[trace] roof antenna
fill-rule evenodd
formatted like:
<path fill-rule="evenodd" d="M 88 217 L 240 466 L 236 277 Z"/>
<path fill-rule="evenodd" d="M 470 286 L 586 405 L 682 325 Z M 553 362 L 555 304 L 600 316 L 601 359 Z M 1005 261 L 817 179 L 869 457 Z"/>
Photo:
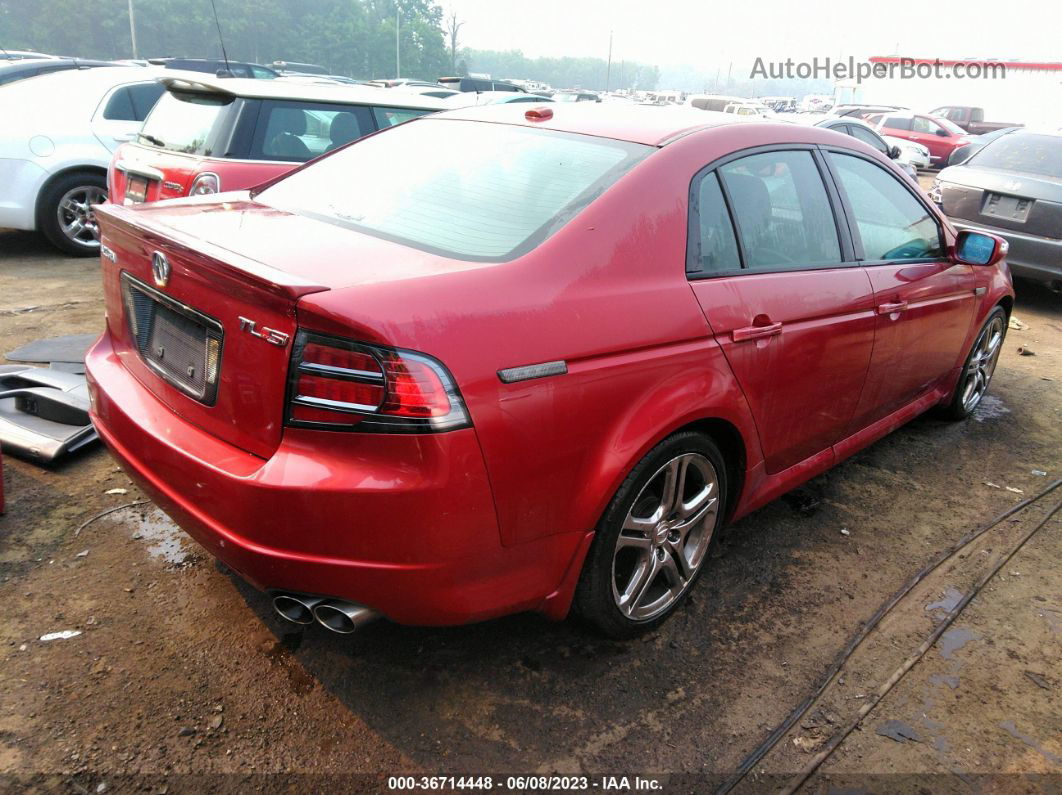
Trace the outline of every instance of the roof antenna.
<path fill-rule="evenodd" d="M 221 30 L 215 3 L 215 0 L 210 0 L 219 37 L 219 41 L 225 63 L 225 69 L 223 74 L 221 70 L 218 70 L 217 77 L 233 77 L 226 51 Z"/>

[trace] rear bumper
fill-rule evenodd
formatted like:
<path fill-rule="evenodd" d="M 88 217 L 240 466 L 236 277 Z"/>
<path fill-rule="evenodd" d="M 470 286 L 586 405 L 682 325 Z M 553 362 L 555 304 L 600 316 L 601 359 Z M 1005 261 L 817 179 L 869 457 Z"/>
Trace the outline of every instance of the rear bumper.
<path fill-rule="evenodd" d="M 1010 244 L 1007 262 L 1015 276 L 1034 280 L 1058 287 L 1062 285 L 1062 240 L 1042 237 L 972 222 L 963 219 L 949 218 L 956 230 L 983 230 L 1002 237 Z"/>
<path fill-rule="evenodd" d="M 345 599 L 366 605 L 401 623 L 432 625 L 465 623 L 525 610 L 540 610 L 558 619 L 567 613 L 574 560 L 585 550 L 585 533 L 553 535 L 516 547 L 501 546 L 493 502 L 474 429 L 434 435 L 378 435 L 288 430 L 278 449 L 267 461 L 244 452 L 183 421 L 140 384 L 121 364 L 106 333 L 85 357 L 92 396 L 92 419 L 103 441 L 145 492 L 202 546 L 260 589 L 295 591 Z"/>

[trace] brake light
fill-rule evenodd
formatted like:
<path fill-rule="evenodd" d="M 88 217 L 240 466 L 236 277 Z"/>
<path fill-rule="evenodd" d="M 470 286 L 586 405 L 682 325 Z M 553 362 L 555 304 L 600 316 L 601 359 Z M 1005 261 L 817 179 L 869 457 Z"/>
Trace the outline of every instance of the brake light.
<path fill-rule="evenodd" d="M 286 424 L 295 427 L 386 433 L 421 433 L 447 431 L 471 425 L 464 403 L 449 373 L 441 363 L 428 355 L 300 331 L 296 337 L 289 376 Z"/>
<path fill-rule="evenodd" d="M 198 175 L 193 182 L 188 195 L 193 196 L 214 194 L 220 192 L 220 179 L 215 173 L 205 172 Z"/>

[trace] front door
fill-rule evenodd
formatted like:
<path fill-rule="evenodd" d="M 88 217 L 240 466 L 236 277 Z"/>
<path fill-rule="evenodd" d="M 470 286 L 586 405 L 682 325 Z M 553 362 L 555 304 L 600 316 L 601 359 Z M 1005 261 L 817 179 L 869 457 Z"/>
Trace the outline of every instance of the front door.
<path fill-rule="evenodd" d="M 847 238 L 840 234 L 835 212 L 836 198 L 822 177 L 823 161 L 814 148 L 791 148 L 754 153 L 725 162 L 696 176 L 691 191 L 691 218 L 687 267 L 693 291 L 747 398 L 757 426 L 768 472 L 774 474 L 830 447 L 844 436 L 857 406 L 870 361 L 875 324 L 874 295 L 867 273 L 849 255 Z"/>
<path fill-rule="evenodd" d="M 871 371 L 851 428 L 852 433 L 908 404 L 944 382 L 959 362 L 975 309 L 973 268 L 951 262 L 945 255 L 943 236 L 934 215 L 905 179 L 868 157 L 838 150 L 827 154 L 850 219 L 857 256 L 862 260 L 874 290 L 877 325 Z"/>

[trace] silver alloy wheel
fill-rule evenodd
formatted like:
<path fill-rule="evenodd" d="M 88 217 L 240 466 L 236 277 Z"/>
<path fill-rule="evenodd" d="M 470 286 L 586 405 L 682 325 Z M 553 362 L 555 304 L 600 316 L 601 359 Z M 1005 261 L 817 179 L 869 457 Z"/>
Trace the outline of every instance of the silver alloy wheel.
<path fill-rule="evenodd" d="M 106 200 L 106 191 L 98 186 L 88 185 L 73 188 L 64 194 L 57 205 L 57 216 L 59 227 L 67 238 L 75 244 L 88 248 L 93 248 L 99 245 L 97 224 L 93 209 L 94 205 L 102 203 Z"/>
<path fill-rule="evenodd" d="M 968 413 L 973 411 L 980 402 L 987 390 L 995 369 L 1001 349 L 1004 336 L 1004 317 L 1000 315 L 995 317 L 982 331 L 978 337 L 962 377 L 961 395 L 963 410 Z"/>
<path fill-rule="evenodd" d="M 612 592 L 615 603 L 624 616 L 635 621 L 648 621 L 666 611 L 686 590 L 704 560 L 715 527 L 719 506 L 717 473 L 710 460 L 701 453 L 679 454 L 659 469 L 640 491 L 625 519 L 616 543 L 612 564 Z"/>

